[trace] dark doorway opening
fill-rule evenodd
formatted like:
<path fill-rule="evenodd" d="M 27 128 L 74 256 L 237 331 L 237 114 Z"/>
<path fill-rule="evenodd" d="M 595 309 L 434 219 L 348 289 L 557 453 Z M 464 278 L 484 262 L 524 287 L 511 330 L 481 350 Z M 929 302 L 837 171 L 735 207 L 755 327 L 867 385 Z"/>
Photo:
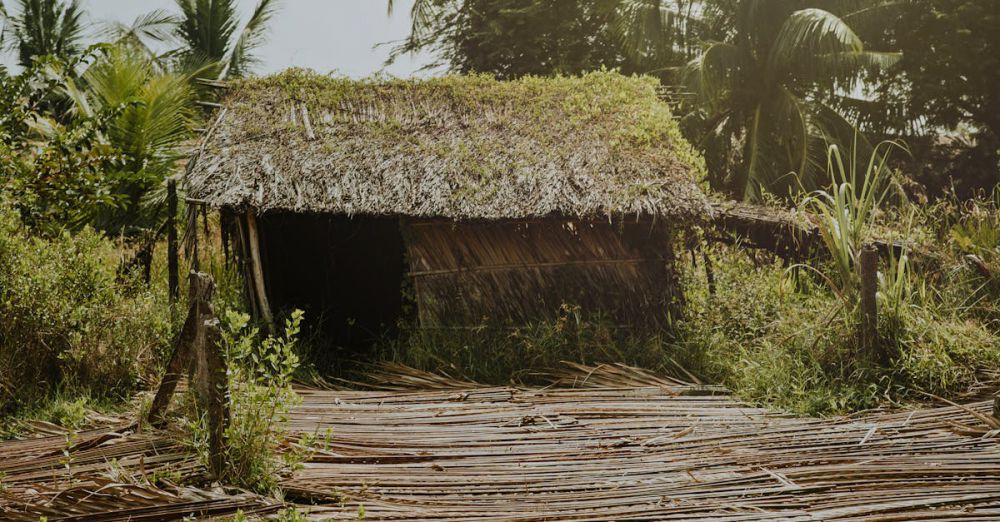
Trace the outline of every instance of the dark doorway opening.
<path fill-rule="evenodd" d="M 373 344 L 380 339 L 394 338 L 406 307 L 403 288 L 405 269 L 404 245 L 398 219 L 389 217 L 339 216 L 315 214 L 269 213 L 260 216 L 262 253 L 268 295 L 274 309 L 285 312 L 298 308 L 306 312 L 304 335 L 314 361 L 323 370 L 338 371 L 353 362 L 371 359 Z"/>

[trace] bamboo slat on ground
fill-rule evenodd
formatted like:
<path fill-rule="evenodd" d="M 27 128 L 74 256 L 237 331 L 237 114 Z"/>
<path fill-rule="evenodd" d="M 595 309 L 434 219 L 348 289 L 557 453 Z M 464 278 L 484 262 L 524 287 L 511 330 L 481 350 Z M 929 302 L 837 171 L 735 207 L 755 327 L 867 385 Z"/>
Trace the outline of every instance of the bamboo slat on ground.
<path fill-rule="evenodd" d="M 575 366 L 552 376 L 557 383 L 578 388 L 525 389 L 469 386 L 458 381 L 453 389 L 436 380 L 434 390 L 407 389 L 407 383 L 429 382 L 417 372 L 404 372 L 398 380 L 387 374 L 381 387 L 392 391 L 302 391 L 303 402 L 292 415 L 292 429 L 304 433 L 330 433 L 325 447 L 283 484 L 292 496 L 337 502 L 339 507 L 311 508 L 314 518 L 355 518 L 362 506 L 367 520 L 909 520 L 1000 519 L 1000 444 L 996 438 L 956 434 L 979 421 L 961 408 L 949 407 L 825 420 L 795 418 L 748 407 L 721 393 L 720 388 L 692 385 L 619 366 L 592 368 Z M 986 414 L 991 404 L 982 401 L 968 408 Z"/>
<path fill-rule="evenodd" d="M 368 390 L 299 390 L 303 402 L 294 408 L 288 426 L 295 435 L 316 434 L 321 443 L 302 468 L 282 481 L 287 497 L 312 519 L 356 519 L 362 510 L 368 520 L 553 520 L 893 521 L 926 520 L 1000 520 L 1000 441 L 975 414 L 989 414 L 991 402 L 893 412 L 871 412 L 847 418 L 804 419 L 753 408 L 732 399 L 721 388 L 687 383 L 620 366 L 570 366 L 552 374 L 553 388 L 490 387 L 394 366 L 374 371 L 367 376 L 379 383 Z M 0 518 L 7 520 L 177 520 L 185 516 L 218 517 L 241 511 L 249 515 L 272 516 L 283 506 L 272 500 L 231 490 L 177 486 L 205 473 L 190 450 L 168 433 L 136 433 L 127 425 L 80 433 L 69 443 L 64 435 L 0 443 Z"/>

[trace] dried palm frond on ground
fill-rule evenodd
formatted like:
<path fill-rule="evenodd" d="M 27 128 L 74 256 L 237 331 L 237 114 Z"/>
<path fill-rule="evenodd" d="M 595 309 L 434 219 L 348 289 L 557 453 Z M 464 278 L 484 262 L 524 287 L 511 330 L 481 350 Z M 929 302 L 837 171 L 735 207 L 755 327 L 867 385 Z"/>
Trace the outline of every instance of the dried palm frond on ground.
<path fill-rule="evenodd" d="M 551 374 L 558 384 L 548 388 L 489 387 L 434 377 L 403 368 L 373 370 L 389 390 L 299 390 L 303 403 L 292 411 L 289 427 L 294 434 L 322 434 L 303 468 L 281 481 L 287 498 L 304 503 L 297 508 L 312 519 L 364 518 L 385 520 L 1000 520 L 1000 437 L 981 422 L 992 411 L 990 402 L 825 419 L 802 419 L 745 406 L 714 388 L 710 389 L 619 365 L 575 366 Z M 243 493 L 175 486 L 200 472 L 192 454 L 168 437 L 119 429 L 80 433 L 65 454 L 65 436 L 0 444 L 0 469 L 5 487 L 0 503 L 4 519 L 35 520 L 42 514 L 53 520 L 176 520 L 184 514 L 215 516 L 240 510 L 250 515 L 270 516 L 283 506 L 271 500 Z"/>

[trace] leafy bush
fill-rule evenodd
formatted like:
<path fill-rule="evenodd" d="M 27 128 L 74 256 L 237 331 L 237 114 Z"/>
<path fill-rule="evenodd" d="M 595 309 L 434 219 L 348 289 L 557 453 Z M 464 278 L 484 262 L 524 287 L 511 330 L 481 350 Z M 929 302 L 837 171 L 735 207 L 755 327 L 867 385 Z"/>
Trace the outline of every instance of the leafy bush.
<path fill-rule="evenodd" d="M 104 131 L 121 111 L 120 107 L 67 119 L 53 109 L 65 100 L 54 100 L 54 93 L 62 93 L 66 76 L 71 76 L 82 59 L 64 63 L 52 58 L 44 58 L 17 76 L 0 74 L 0 172 L 4 173 L 0 185 L 26 224 L 39 231 L 54 235 L 65 229 L 78 229 L 91 220 L 96 213 L 117 206 L 122 198 L 111 190 L 124 157 L 105 137 Z"/>
<path fill-rule="evenodd" d="M 168 342 L 170 324 L 165 294 L 116 280 L 117 252 L 111 242 L 87 228 L 74 235 L 65 232 L 50 238 L 32 237 L 27 233 L 15 211 L 0 201 L 0 273 L 0 375 L 0 411 L 8 412 L 37 400 L 60 388 L 85 390 L 96 397 L 124 397 L 154 374 L 163 348 Z"/>
<path fill-rule="evenodd" d="M 689 268 L 684 275 L 688 307 L 676 353 L 677 361 L 705 380 L 724 384 L 745 400 L 794 412 L 815 415 L 845 413 L 905 399 L 925 399 L 921 392 L 955 397 L 977 384 L 980 370 L 1000 366 L 1000 337 L 966 309 L 955 307 L 946 295 L 920 288 L 916 281 L 927 280 L 926 273 L 902 271 L 906 290 L 900 294 L 898 307 L 887 306 L 886 282 L 879 292 L 881 340 L 895 356 L 886 368 L 871 365 L 861 357 L 852 317 L 843 313 L 844 300 L 810 270 L 787 269 L 778 260 L 761 261 L 734 247 L 713 248 L 717 293 L 711 296 L 703 274 Z M 882 268 L 882 277 L 892 279 L 891 270 L 899 266 L 887 261 Z"/>
<path fill-rule="evenodd" d="M 227 470 L 223 480 L 228 483 L 263 493 L 275 492 L 280 473 L 295 464 L 297 454 L 289 453 L 279 456 L 278 448 L 288 435 L 282 426 L 287 420 L 288 409 L 300 399 L 291 386 L 292 377 L 300 363 L 295 348 L 303 315 L 301 311 L 292 312 L 281 337 L 268 336 L 262 339 L 258 329 L 249 325 L 249 315 L 230 310 L 225 316 L 222 340 L 228 367 L 231 420 L 225 432 Z M 203 459 L 207 462 L 206 429 L 195 430 L 195 440 Z"/>

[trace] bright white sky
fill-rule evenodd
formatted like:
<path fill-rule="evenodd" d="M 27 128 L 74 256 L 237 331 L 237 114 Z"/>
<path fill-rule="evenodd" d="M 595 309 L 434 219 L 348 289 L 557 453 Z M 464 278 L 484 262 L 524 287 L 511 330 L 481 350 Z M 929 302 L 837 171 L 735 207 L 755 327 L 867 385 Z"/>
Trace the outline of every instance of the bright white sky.
<path fill-rule="evenodd" d="M 409 10 L 414 0 L 396 0 L 392 18 L 387 15 L 386 0 L 280 0 L 280 10 L 271 23 L 267 43 L 256 52 L 262 61 L 258 73 L 276 72 L 292 66 L 307 67 L 322 73 L 334 72 L 356 78 L 367 76 L 383 70 L 383 63 L 391 50 L 392 44 L 375 47 L 377 44 L 402 40 L 409 32 Z M 130 23 L 140 14 L 156 9 L 177 12 L 175 0 L 81 0 L 89 17 L 88 24 L 96 33 L 102 21 L 115 20 Z M 428 55 L 400 56 L 393 65 L 384 69 L 386 73 L 403 77 L 418 74 L 421 67 L 434 60 Z M 257 0 L 237 0 L 245 20 L 256 6 Z M 10 67 L 14 61 L 13 55 L 5 53 L 2 62 Z M 3 2 L 13 9 L 14 2 L 8 0 Z"/>

